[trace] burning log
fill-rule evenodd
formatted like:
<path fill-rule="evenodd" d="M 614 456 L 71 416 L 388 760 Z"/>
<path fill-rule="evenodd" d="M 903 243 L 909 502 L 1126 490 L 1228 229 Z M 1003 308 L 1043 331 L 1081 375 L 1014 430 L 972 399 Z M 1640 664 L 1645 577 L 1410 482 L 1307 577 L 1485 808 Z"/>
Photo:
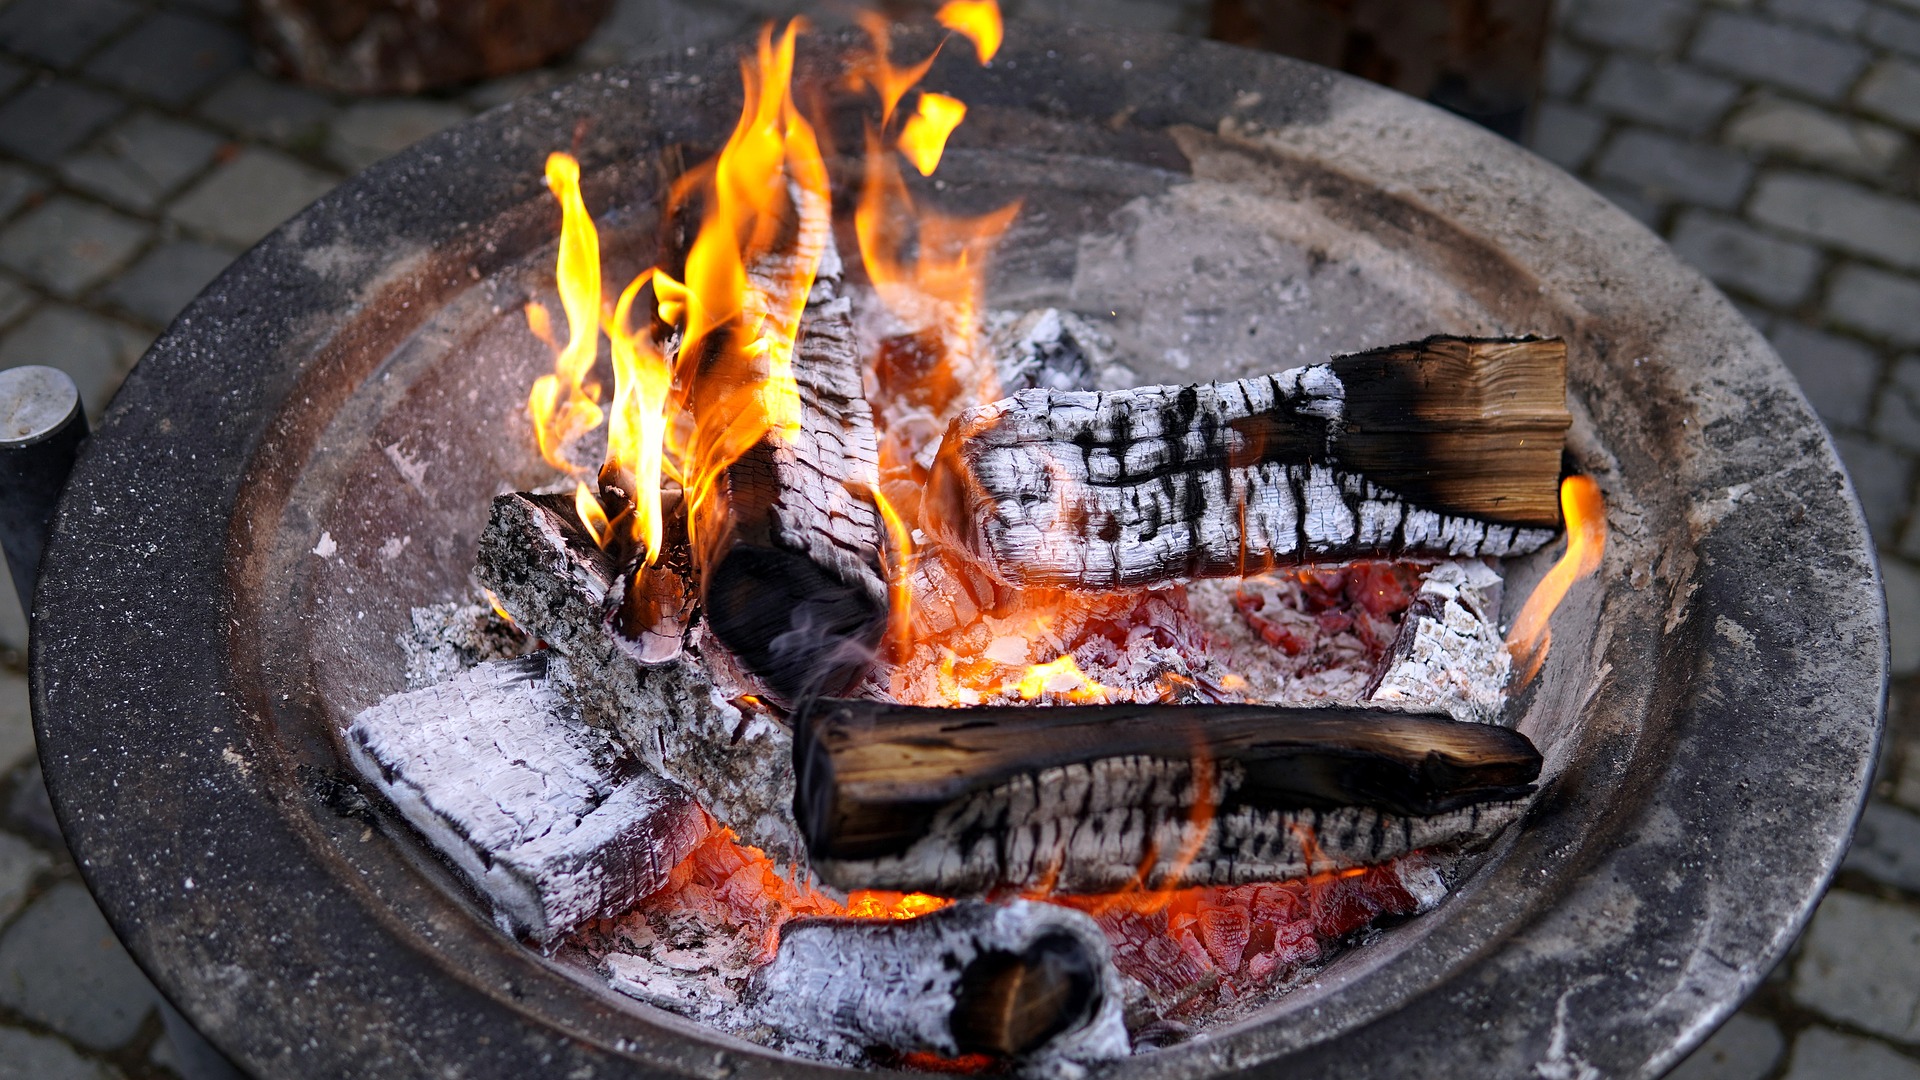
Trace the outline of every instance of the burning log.
<path fill-rule="evenodd" d="M 1496 622 L 1503 582 L 1498 572 L 1477 560 L 1443 562 L 1429 572 L 1406 612 L 1383 665 L 1377 671 L 1364 697 L 1402 707 L 1443 709 L 1459 721 L 1494 723 L 1503 707 L 1512 660 Z"/>
<path fill-rule="evenodd" d="M 1506 729 L 1414 714 L 1339 708 L 1126 705 L 1081 707 L 940 709 L 836 700 L 820 703 L 802 718 L 796 742 L 796 812 L 820 876 L 833 885 L 966 895 L 1007 887 L 1051 887 L 1071 892 L 1100 892 L 1149 881 L 1160 887 L 1269 881 L 1384 861 L 1417 849 L 1482 843 L 1516 817 L 1539 772 L 1541 757 L 1524 735 Z"/>
<path fill-rule="evenodd" d="M 969 552 L 1010 585 L 1090 589 L 1133 587 L 1180 578 L 1242 576 L 1279 565 L 1382 556 L 1501 556 L 1528 552 L 1546 543 L 1557 526 L 1562 443 L 1571 419 L 1565 407 L 1565 345 L 1557 339 L 1491 340 L 1438 337 L 1239 382 L 1087 393 L 1029 390 L 962 414 L 949 429 L 928 487 L 925 521 L 945 542 Z"/>
<path fill-rule="evenodd" d="M 864 1063 L 871 1048 L 947 1057 L 979 1054 L 1034 1063 L 1088 1063 L 1127 1056 L 1130 1048 L 1123 1020 L 1121 985 L 1104 936 L 1089 916 L 1066 908 L 1022 900 L 996 906 L 968 900 L 910 920 L 806 919 L 784 926 L 777 958 L 759 973 L 756 986 L 759 1018 L 783 1041 L 847 1063 Z"/>
<path fill-rule="evenodd" d="M 552 664 L 553 678 L 588 725 L 612 731 L 651 768 L 687 787 L 703 808 L 784 864 L 803 858 L 804 849 L 792 820 L 792 738 L 784 725 L 760 710 L 740 707 L 715 684 L 698 638 L 666 664 L 643 664 L 641 643 L 623 633 L 618 621 L 627 592 L 626 579 L 580 521 L 569 497 L 516 493 L 497 497 L 480 540 L 476 575 L 520 625 L 561 655 Z"/>
<path fill-rule="evenodd" d="M 393 695 L 360 713 L 347 730 L 347 749 L 354 766 L 490 900 L 501 923 L 544 944 L 590 919 L 618 914 L 665 883 L 672 869 L 707 833 L 707 819 L 683 787 L 623 763 L 611 740 L 578 722 L 571 707 L 550 676 L 543 656 L 484 663 L 440 685 Z"/>

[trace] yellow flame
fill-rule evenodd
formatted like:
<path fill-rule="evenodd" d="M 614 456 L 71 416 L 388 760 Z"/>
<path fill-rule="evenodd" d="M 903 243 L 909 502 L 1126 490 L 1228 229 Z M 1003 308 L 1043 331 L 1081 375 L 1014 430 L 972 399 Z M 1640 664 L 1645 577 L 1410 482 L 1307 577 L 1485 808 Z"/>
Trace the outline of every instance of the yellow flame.
<path fill-rule="evenodd" d="M 661 487 L 664 480 L 669 398 L 673 375 L 670 363 L 656 348 L 646 328 L 635 329 L 631 322 L 633 304 L 655 275 L 650 269 L 635 278 L 621 294 L 607 329 L 615 378 L 615 390 L 608 421 L 608 466 L 631 503 L 630 536 L 643 550 L 643 565 L 654 565 L 662 552 L 664 532 Z"/>
<path fill-rule="evenodd" d="M 1567 536 L 1567 550 L 1530 594 L 1507 637 L 1507 647 L 1521 673 L 1514 688 L 1526 685 L 1540 670 L 1551 644 L 1550 616 L 1576 581 L 1595 572 L 1604 556 L 1606 533 L 1603 498 L 1597 484 L 1588 476 L 1570 476 L 1562 482 L 1560 495 Z"/>
<path fill-rule="evenodd" d="M 516 620 L 505 610 L 496 594 L 491 589 L 482 589 L 494 615 L 516 631 L 520 630 Z"/>
<path fill-rule="evenodd" d="M 596 495 L 584 483 L 576 484 L 574 503 L 578 517 L 598 547 L 605 549 L 610 537 L 609 521 L 604 508 Z"/>
<path fill-rule="evenodd" d="M 1077 703 L 1096 703 L 1108 701 L 1111 691 L 1090 679 L 1081 669 L 1071 654 L 1067 654 L 1049 662 L 1028 667 L 1015 686 L 1015 693 L 1023 700 L 1035 700 L 1044 695 L 1062 696 Z"/>
<path fill-rule="evenodd" d="M 911 531 L 878 487 L 873 485 L 871 491 L 890 540 L 890 547 L 886 553 L 884 569 L 889 583 L 889 637 L 893 643 L 895 659 L 904 659 L 910 651 L 912 642 L 910 565 L 912 550 Z"/>
<path fill-rule="evenodd" d="M 905 67 L 896 67 L 891 60 L 890 21 L 877 11 L 860 11 L 854 16 L 873 42 L 874 52 L 855 76 L 868 82 L 880 96 L 882 108 L 882 128 L 889 124 L 901 98 L 926 75 L 938 53 L 938 49 L 919 63 Z"/>
<path fill-rule="evenodd" d="M 596 388 L 586 384 L 597 354 L 601 289 L 597 234 L 579 191 L 579 163 L 570 155 L 555 152 L 546 160 L 546 182 L 563 210 L 556 279 L 569 328 L 569 340 L 556 357 L 554 373 L 537 379 L 529 398 L 529 409 L 541 455 L 553 466 L 570 473 L 578 468 L 563 456 L 567 443 L 599 425 L 603 417 Z M 529 305 L 527 315 L 532 332 L 551 342 L 551 327 L 544 307 Z"/>
<path fill-rule="evenodd" d="M 948 137 L 965 116 L 966 106 L 957 99 L 942 94 L 926 92 L 921 94 L 916 111 L 905 123 L 898 140 L 900 148 L 923 176 L 931 175 L 940 163 Z"/>
<path fill-rule="evenodd" d="M 854 890 L 850 894 L 844 915 L 855 918 L 904 920 L 914 918 L 950 905 L 952 900 L 923 893 L 903 894 L 880 890 Z"/>
<path fill-rule="evenodd" d="M 1001 13 L 995 0 L 950 0 L 937 11 L 936 19 L 942 25 L 968 38 L 974 43 L 980 62 L 984 64 L 992 59 L 1002 43 L 1003 29 Z"/>

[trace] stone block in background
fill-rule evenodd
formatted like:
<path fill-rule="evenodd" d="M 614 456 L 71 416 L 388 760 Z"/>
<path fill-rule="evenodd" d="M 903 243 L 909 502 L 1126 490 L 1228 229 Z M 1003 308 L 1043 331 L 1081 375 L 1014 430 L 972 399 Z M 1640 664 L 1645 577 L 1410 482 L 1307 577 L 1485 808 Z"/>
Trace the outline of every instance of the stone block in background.
<path fill-rule="evenodd" d="M 1615 136 L 1595 166 L 1596 175 L 1636 190 L 1653 203 L 1680 201 L 1717 209 L 1733 209 L 1742 199 L 1752 174 L 1752 167 L 1744 158 L 1715 147 L 1640 128 L 1629 128 Z"/>
<path fill-rule="evenodd" d="M 1855 99 L 1864 109 L 1911 128 L 1920 129 L 1920 64 L 1896 58 L 1886 58 L 1876 64 L 1856 90 Z"/>
<path fill-rule="evenodd" d="M 1824 899 L 1803 939 L 1803 952 L 1795 965 L 1790 994 L 1798 1003 L 1836 1021 L 1898 1041 L 1913 1042 L 1920 1036 L 1920 981 L 1913 977 L 1920 968 L 1920 910 L 1836 889 Z M 1845 1071 L 1821 1075 L 1856 1076 Z M 1798 1047 L 1794 1067 L 1799 1068 Z"/>
<path fill-rule="evenodd" d="M 1570 7 L 1573 12 L 1568 27 L 1574 36 L 1594 44 L 1654 53 L 1672 50 L 1680 44 L 1694 13 L 1694 5 L 1686 0 L 1585 0 Z"/>
<path fill-rule="evenodd" d="M 1720 285 L 1774 306 L 1792 306 L 1807 297 L 1822 262 L 1815 248 L 1768 235 L 1732 217 L 1699 210 L 1689 210 L 1681 214 L 1670 240 L 1679 255 Z"/>
<path fill-rule="evenodd" d="M 87 76 L 126 91 L 135 96 L 178 108 L 248 61 L 248 46 L 243 36 L 227 25 L 166 10 L 152 14 L 93 58 L 85 68 Z"/>
<path fill-rule="evenodd" d="M 1744 1013 L 1736 1013 L 1683 1062 L 1666 1076 L 1666 1080 L 1761 1080 L 1771 1073 L 1785 1051 L 1785 1041 L 1778 1029 L 1770 1022 Z"/>
<path fill-rule="evenodd" d="M 35 85 L 0 104 L 0 151 L 34 163 L 52 164 L 126 110 L 126 103 L 113 95 L 63 79 Z"/>
<path fill-rule="evenodd" d="M 1617 53 L 1604 62 L 1587 97 L 1590 104 L 1615 116 L 1687 134 L 1698 134 L 1715 124 L 1739 96 L 1739 84 L 1673 63 Z"/>
<path fill-rule="evenodd" d="M 1688 57 L 1696 63 L 1755 82 L 1779 86 L 1823 100 L 1834 100 L 1842 95 L 1866 67 L 1870 55 L 1861 44 L 1758 17 L 1721 11 L 1711 11 L 1693 37 Z"/>
<path fill-rule="evenodd" d="M 1818 331 L 1797 322 L 1783 320 L 1772 329 L 1770 338 L 1821 418 L 1831 427 L 1864 428 L 1868 422 L 1880 377 L 1881 361 L 1874 351 L 1856 340 Z"/>
<path fill-rule="evenodd" d="M 126 264 L 152 234 L 152 227 L 144 222 L 68 196 L 58 195 L 30 211 L 0 233 L 0 263 L 58 296 L 73 299 Z"/>
<path fill-rule="evenodd" d="M 62 177 L 76 187 L 136 213 L 149 213 L 183 183 L 207 165 L 223 143 L 220 137 L 206 129 L 150 113 L 137 114 L 100 137 L 96 146 L 66 159 L 59 166 Z"/>
<path fill-rule="evenodd" d="M 46 892 L 13 921 L 0 941 L 0 1004 L 84 1046 L 105 1051 L 129 1043 L 155 1006 L 156 994 L 113 933 L 83 886 L 69 881 Z"/>
<path fill-rule="evenodd" d="M 470 114 L 467 109 L 449 102 L 395 99 L 360 103 L 350 107 L 333 121 L 326 151 L 330 160 L 347 172 L 358 171 L 426 137 L 467 118 Z"/>
<path fill-rule="evenodd" d="M 1841 267 L 1828 286 L 1827 309 L 1842 324 L 1870 336 L 1884 338 L 1897 345 L 1920 345 L 1920 318 L 1915 317 L 1920 310 L 1920 280 L 1873 267 L 1852 264 Z"/>
<path fill-rule="evenodd" d="M 70 1047 L 55 1038 L 34 1034 L 15 1028 L 0 1027 L 0 1078 L 7 1080 L 119 1080 L 122 1074 L 117 1070 L 82 1057 Z"/>
<path fill-rule="evenodd" d="M 129 270 L 119 276 L 103 293 L 107 301 L 150 323 L 164 326 L 235 258 L 235 253 L 230 250 L 190 240 L 181 240 L 162 244 L 151 251 Z"/>
<path fill-rule="evenodd" d="M 1729 121 L 1725 138 L 1730 145 L 1745 150 L 1824 167 L 1872 179 L 1888 175 L 1906 147 L 1902 134 L 1884 125 L 1851 118 L 1803 103 L 1764 94 L 1738 110 Z"/>
<path fill-rule="evenodd" d="M 298 149 L 316 149 L 324 142 L 327 124 L 338 110 L 325 98 L 307 89 L 278 80 L 269 79 L 251 70 L 242 70 L 223 83 L 201 102 L 197 112 L 206 120 L 245 137 Z"/>
<path fill-rule="evenodd" d="M 1920 1062 L 1905 1056 L 1882 1044 L 1816 1027 L 1802 1032 L 1795 1041 L 1793 1054 L 1783 1080 L 1920 1080 Z"/>
<path fill-rule="evenodd" d="M 1852 253 L 1912 269 L 1920 269 L 1920 206 L 1850 182 L 1808 173 L 1778 172 L 1760 178 L 1749 211 L 1758 221 Z"/>
<path fill-rule="evenodd" d="M 247 148 L 198 183 L 172 205 L 167 214 L 175 221 L 215 240 L 242 247 L 250 246 L 333 187 L 335 179 L 274 150 Z"/>
<path fill-rule="evenodd" d="M 141 8 L 125 0 L 18 0 L 0 11 L 0 47 L 55 67 L 70 65 L 137 17 Z"/>
<path fill-rule="evenodd" d="M 50 304 L 40 309 L 0 341 L 0 368 L 40 363 L 60 368 L 75 380 L 92 421 L 96 423 L 125 375 L 149 343 L 151 336 L 133 327 L 68 305 Z"/>

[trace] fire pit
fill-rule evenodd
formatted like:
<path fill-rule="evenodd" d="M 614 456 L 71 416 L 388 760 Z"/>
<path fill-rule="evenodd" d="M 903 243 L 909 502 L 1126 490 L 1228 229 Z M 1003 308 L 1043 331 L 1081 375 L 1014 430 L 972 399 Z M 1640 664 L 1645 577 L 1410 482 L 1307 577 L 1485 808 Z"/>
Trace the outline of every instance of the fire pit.
<path fill-rule="evenodd" d="M 1611 539 L 1600 587 L 1575 593 L 1543 670 L 1510 707 L 1545 758 L 1540 797 L 1442 907 L 1341 958 L 1299 991 L 1198 1040 L 1102 1066 L 1110 1075 L 1204 1075 L 1280 1062 L 1307 1075 L 1650 1075 L 1672 1064 L 1755 984 L 1796 933 L 1841 852 L 1870 769 L 1886 652 L 1866 533 L 1822 432 L 1757 334 L 1647 234 L 1570 181 L 1497 139 L 1396 96 L 1309 67 L 1195 42 L 1023 27 L 989 68 L 947 51 L 927 79 L 971 108 L 938 173 L 949 208 L 972 213 L 1026 200 L 994 263 L 993 307 L 1098 311 L 1141 384 L 1240 377 L 1217 358 L 1255 351 L 1268 371 L 1433 334 L 1551 334 L 1567 340 L 1574 464 L 1608 491 Z M 524 435 L 525 390 L 551 361 L 529 338 L 524 305 L 550 293 L 556 217 L 538 169 L 552 149 L 574 151 L 612 281 L 653 263 L 664 192 L 658 165 L 680 146 L 716 147 L 737 114 L 735 55 L 726 51 L 606 73 L 480 118 L 369 172 L 283 228 L 210 288 L 141 364 L 76 473 L 50 546 L 36 612 L 36 706 L 50 786 L 77 855 L 116 925 L 170 996 L 237 1060 L 262 1074 L 482 1071 L 790 1075 L 823 1071 L 646 1007 L 500 933 L 460 877 L 364 791 L 341 736 L 352 718 L 408 682 L 396 640 L 418 607 L 462 596 L 491 497 L 550 481 Z M 804 42 L 801 68 L 823 85 L 851 38 Z M 1543 557 L 1514 569 L 1516 589 L 1546 569 Z"/>

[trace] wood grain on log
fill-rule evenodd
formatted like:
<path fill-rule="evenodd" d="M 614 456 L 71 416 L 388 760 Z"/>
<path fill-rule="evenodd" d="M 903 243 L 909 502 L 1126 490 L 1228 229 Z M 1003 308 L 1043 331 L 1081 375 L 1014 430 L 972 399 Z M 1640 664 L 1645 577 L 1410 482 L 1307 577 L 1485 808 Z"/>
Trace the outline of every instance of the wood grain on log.
<path fill-rule="evenodd" d="M 1116 706 L 943 709 L 836 700 L 819 703 L 802 718 L 796 742 L 796 812 L 819 874 L 831 884 L 957 895 L 1045 883 L 1066 892 L 1098 892 L 1145 879 L 1153 885 L 1241 884 L 1377 862 L 1420 848 L 1485 840 L 1512 818 L 1539 773 L 1540 756 L 1524 736 L 1502 728 L 1378 710 L 1252 706 Z"/>
<path fill-rule="evenodd" d="M 626 592 L 625 580 L 580 524 L 569 497 L 517 493 L 497 497 L 480 541 L 476 577 L 496 594 L 502 607 L 522 626 L 560 654 L 552 674 L 587 724 L 615 732 L 635 755 L 662 774 L 685 785 L 706 810 L 783 865 L 804 861 L 805 851 L 792 817 L 792 750 L 789 729 L 764 711 L 740 706 L 715 684 L 699 633 L 669 663 L 644 664 L 644 646 L 620 632 L 618 618 Z"/>
<path fill-rule="evenodd" d="M 684 788 L 623 760 L 624 753 L 609 739 L 580 722 L 570 702 L 550 678 L 544 653 L 523 659 L 487 662 L 437 686 L 390 696 L 359 714 L 347 729 L 348 756 L 362 776 L 375 787 L 488 897 L 502 923 L 545 944 L 586 920 L 618 914 L 665 883 L 672 868 L 708 831 L 707 819 Z"/>
<path fill-rule="evenodd" d="M 1130 1049 L 1122 1017 L 1121 985 L 1101 929 L 1086 915 L 1066 908 L 1020 900 L 1000 905 L 967 900 L 911 920 L 807 919 L 783 926 L 778 956 L 757 977 L 754 997 L 759 1015 L 781 1040 L 848 1063 L 862 1063 L 872 1048 L 954 1057 L 975 1053 L 1035 1062 L 1089 1063 L 1126 1056 Z"/>
<path fill-rule="evenodd" d="M 1180 578 L 1242 576 L 1280 565 L 1379 556 L 1501 556 L 1531 551 L 1549 540 L 1558 522 L 1558 483 L 1566 428 L 1564 343 L 1556 340 L 1431 339 L 1238 382 L 1091 393 L 1030 390 L 962 414 L 949 428 L 929 482 L 922 522 L 945 542 L 968 552 L 1011 585 L 1071 588 L 1132 587 Z"/>

